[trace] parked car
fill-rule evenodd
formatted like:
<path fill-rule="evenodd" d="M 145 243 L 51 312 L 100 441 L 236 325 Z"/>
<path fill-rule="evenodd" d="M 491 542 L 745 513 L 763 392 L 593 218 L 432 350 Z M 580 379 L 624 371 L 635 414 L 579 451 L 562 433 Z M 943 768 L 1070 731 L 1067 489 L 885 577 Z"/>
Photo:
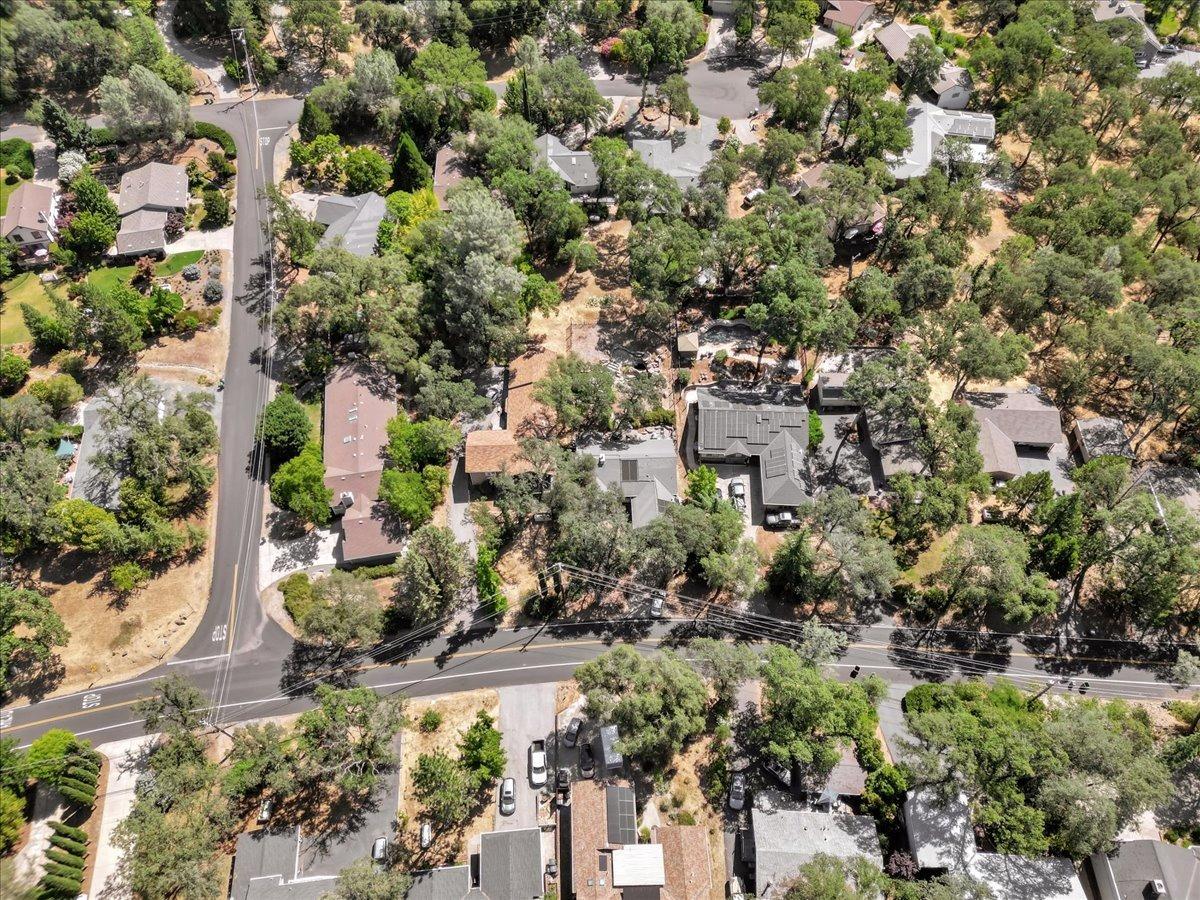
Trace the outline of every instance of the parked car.
<path fill-rule="evenodd" d="M 531 743 L 529 750 L 529 775 L 531 784 L 536 787 L 545 785 L 547 778 L 545 740 L 536 740 Z"/>
<path fill-rule="evenodd" d="M 590 745 L 585 743 L 580 748 L 579 760 L 580 776 L 586 779 L 590 779 L 594 777 L 595 773 L 595 760 L 593 751 Z"/>
<path fill-rule="evenodd" d="M 794 515 L 790 512 L 786 511 L 774 512 L 766 514 L 764 521 L 765 527 L 772 529 L 784 529 L 792 527 L 795 521 Z"/>
<path fill-rule="evenodd" d="M 421 824 L 419 835 L 420 849 L 426 849 L 430 847 L 432 843 L 432 833 L 431 824 L 426 821 Z"/>
<path fill-rule="evenodd" d="M 502 782 L 499 795 L 499 810 L 502 815 L 511 815 L 515 810 L 516 803 L 515 798 L 515 780 L 511 777 L 507 777 Z"/>
<path fill-rule="evenodd" d="M 580 718 L 576 717 L 571 719 L 564 733 L 563 742 L 566 747 L 570 748 L 575 746 L 583 723 Z"/>
<path fill-rule="evenodd" d="M 381 836 L 374 841 L 371 852 L 372 859 L 378 862 L 383 860 L 385 856 L 388 844 L 388 838 Z"/>
<path fill-rule="evenodd" d="M 751 208 L 755 203 L 766 191 L 762 188 L 755 188 L 747 193 L 744 197 L 742 203 L 743 208 Z"/>
<path fill-rule="evenodd" d="M 652 598 L 650 606 L 650 616 L 657 619 L 663 617 L 664 605 L 664 597 L 656 595 Z"/>
<path fill-rule="evenodd" d="M 746 781 L 744 773 L 738 772 L 733 775 L 731 780 L 728 801 L 729 807 L 737 812 L 741 810 L 745 807 L 746 799 Z"/>
<path fill-rule="evenodd" d="M 790 768 L 783 765 L 772 759 L 768 758 L 763 764 L 764 769 L 776 779 L 781 784 L 785 787 L 790 789 L 792 785 L 792 777 Z"/>
<path fill-rule="evenodd" d="M 567 792 L 570 788 L 570 770 L 565 767 L 560 767 L 556 773 L 556 778 L 555 787 L 558 792 Z"/>
<path fill-rule="evenodd" d="M 735 481 L 730 483 L 729 489 L 731 499 L 736 507 L 741 510 L 745 509 L 747 503 L 745 485 L 740 481 Z"/>
<path fill-rule="evenodd" d="M 263 800 L 260 807 L 257 820 L 260 824 L 268 822 L 273 812 L 274 804 L 273 800 L 268 798 Z"/>

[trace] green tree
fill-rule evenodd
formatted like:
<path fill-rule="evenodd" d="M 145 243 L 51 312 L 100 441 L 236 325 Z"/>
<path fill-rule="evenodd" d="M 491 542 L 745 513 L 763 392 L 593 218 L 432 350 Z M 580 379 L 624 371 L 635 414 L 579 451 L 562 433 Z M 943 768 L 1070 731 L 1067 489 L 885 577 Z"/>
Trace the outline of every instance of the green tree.
<path fill-rule="evenodd" d="M 459 744 L 460 763 L 474 787 L 476 792 L 495 783 L 504 773 L 507 762 L 506 754 L 501 745 L 501 734 L 495 727 L 494 719 L 484 710 L 479 710 L 475 719 L 463 734 Z"/>
<path fill-rule="evenodd" d="M 708 693 L 699 676 L 673 652 L 667 651 L 647 657 L 626 646 L 620 646 L 575 669 L 575 679 L 586 696 L 589 717 L 618 724 L 621 736 L 618 749 L 635 758 L 648 768 L 658 768 L 667 764 L 686 744 L 704 729 Z"/>
<path fill-rule="evenodd" d="M 785 59 L 789 54 L 795 58 L 800 54 L 804 41 L 811 36 L 818 13 L 817 4 L 808 0 L 799 0 L 787 9 L 781 8 L 769 13 L 765 29 L 767 42 L 773 47 L 779 50 L 780 56 L 778 69 L 782 69 Z"/>
<path fill-rule="evenodd" d="M 97 213 L 81 212 L 73 218 L 60 234 L 58 240 L 60 247 L 69 250 L 85 261 L 93 262 L 101 258 L 116 240 L 116 229 Z"/>
<path fill-rule="evenodd" d="M 668 116 L 666 130 L 670 132 L 672 117 L 680 118 L 685 125 L 699 112 L 690 97 L 687 81 L 682 75 L 675 74 L 668 77 L 658 89 L 657 94 L 660 104 L 665 104 Z"/>
<path fill-rule="evenodd" d="M 775 118 L 785 127 L 795 132 L 808 132 L 818 127 L 829 105 L 826 80 L 819 67 L 810 61 L 796 66 L 779 70 L 759 86 L 758 93 L 760 103 L 773 109 Z"/>
<path fill-rule="evenodd" d="M 93 553 L 111 549 L 120 543 L 120 529 L 116 518 L 112 512 L 96 505 L 81 497 L 58 501 L 50 510 L 50 517 L 54 520 L 55 536 L 68 545 Z"/>
<path fill-rule="evenodd" d="M 371 859 L 362 858 L 343 868 L 339 873 L 333 891 L 323 895 L 324 900 L 388 900 L 406 896 L 413 879 L 406 873 L 382 867 L 377 864 Z"/>
<path fill-rule="evenodd" d="M 130 141 L 164 139 L 177 143 L 183 139 L 190 121 L 185 100 L 158 75 L 141 65 L 135 64 L 130 67 L 125 81 L 107 74 L 99 85 L 99 104 L 107 125 L 123 140 Z"/>
<path fill-rule="evenodd" d="M 0 852 L 6 853 L 13 846 L 20 837 L 25 825 L 25 800 L 6 787 L 0 789 Z"/>
<path fill-rule="evenodd" d="M 429 166 L 422 157 L 411 135 L 406 132 L 402 132 L 396 142 L 392 170 L 392 190 L 412 193 L 423 190 L 432 185 L 432 174 Z"/>
<path fill-rule="evenodd" d="M 71 331 L 62 320 L 42 312 L 29 304 L 21 303 L 21 309 L 23 320 L 37 350 L 43 353 L 53 354 L 68 347 L 72 341 Z"/>
<path fill-rule="evenodd" d="M 786 900 L 869 900 L 881 896 L 881 891 L 888 883 L 889 879 L 878 869 L 877 864 L 862 858 L 849 859 L 820 852 L 810 860 L 799 866 L 795 877 L 781 895 Z"/>
<path fill-rule="evenodd" d="M 755 162 L 755 169 L 766 187 L 771 187 L 780 179 L 792 174 L 796 171 L 799 154 L 807 147 L 807 141 L 804 135 L 790 131 L 784 128 L 768 128 Z"/>
<path fill-rule="evenodd" d="M 108 224 L 115 228 L 119 225 L 120 219 L 117 205 L 112 200 L 106 187 L 89 172 L 83 172 L 75 177 L 70 184 L 70 193 L 77 211 L 93 213 L 99 216 Z"/>
<path fill-rule="evenodd" d="M 301 116 L 298 124 L 301 140 L 307 143 L 313 141 L 318 135 L 333 133 L 333 123 L 329 114 L 313 101 L 311 97 L 305 97 Z"/>
<path fill-rule="evenodd" d="M 0 355 L 0 394 L 8 395 L 13 393 L 21 387 L 27 379 L 30 368 L 30 364 L 28 360 L 10 351 L 3 351 Z"/>
<path fill-rule="evenodd" d="M 925 94 L 930 92 L 945 61 L 945 57 L 941 50 L 929 36 L 919 35 L 911 41 L 904 57 L 897 63 L 897 81 L 905 100 L 915 94 Z"/>
<path fill-rule="evenodd" d="M 709 510 L 714 508 L 719 499 L 717 488 L 717 473 L 715 469 L 706 465 L 702 465 L 687 472 L 687 484 L 686 495 L 688 500 L 704 509 Z"/>
<path fill-rule="evenodd" d="M 49 139 L 54 142 L 57 155 L 70 151 L 85 151 L 91 148 L 92 140 L 92 130 L 84 119 L 71 113 L 54 99 L 46 97 L 42 101 L 42 116 L 41 123 Z"/>
<path fill-rule="evenodd" d="M 406 723 L 405 712 L 406 698 L 398 694 L 381 695 L 370 688 L 360 686 L 339 690 L 327 684 L 319 684 L 316 689 L 317 707 L 302 714 L 297 721 L 295 731 L 297 751 L 300 757 L 303 777 L 313 783 L 333 783 L 346 792 L 357 794 L 370 794 L 377 788 L 384 773 L 395 766 L 396 760 L 392 747 L 394 737 Z"/>
<path fill-rule="evenodd" d="M 298 455 L 307 444 L 311 435 L 312 426 L 304 406 L 298 401 L 290 390 L 281 390 L 266 406 L 260 416 L 257 428 L 257 436 L 276 462 L 284 462 Z"/>
<path fill-rule="evenodd" d="M 54 411 L 55 415 L 61 415 L 76 405 L 83 398 L 83 390 L 75 379 L 68 375 L 58 375 L 41 381 L 36 382 L 30 386 L 29 393 L 46 404 Z"/>
<path fill-rule="evenodd" d="M 149 734 L 161 729 L 173 737 L 181 734 L 198 732 L 204 725 L 209 706 L 209 700 L 199 688 L 185 676 L 173 674 L 156 682 L 153 695 L 134 704 L 131 712 L 143 719 L 144 729 Z"/>
<path fill-rule="evenodd" d="M 382 628 L 382 609 L 373 583 L 356 577 L 350 573 L 335 570 L 313 584 L 314 602 L 298 620 L 297 625 L 304 640 L 327 647 L 337 654 L 351 647 L 367 647 L 378 641 Z"/>
<path fill-rule="evenodd" d="M 297 515 L 302 521 L 319 525 L 329 521 L 332 491 L 324 485 L 325 472 L 320 446 L 310 442 L 298 455 L 284 463 L 271 477 L 270 490 L 272 503 Z"/>
<path fill-rule="evenodd" d="M 418 758 L 412 776 L 414 794 L 423 807 L 425 813 L 433 822 L 445 827 L 451 827 L 462 823 L 470 811 L 474 800 L 468 775 L 458 761 L 439 750 L 431 754 L 421 754 Z"/>
<path fill-rule="evenodd" d="M 398 613 L 416 625 L 438 619 L 452 611 L 460 601 L 469 576 L 468 561 L 464 550 L 449 529 L 425 525 L 414 533 L 399 566 L 398 580 L 393 604 Z"/>
<path fill-rule="evenodd" d="M 759 674 L 760 660 L 756 652 L 745 644 L 731 643 L 715 638 L 693 638 L 687 645 L 687 658 L 694 668 L 711 684 L 718 704 L 726 710 L 731 707 L 739 685 Z"/>
<path fill-rule="evenodd" d="M 222 227 L 230 222 L 230 205 L 228 199 L 222 191 L 216 188 L 205 190 L 203 195 L 204 213 L 204 221 L 205 227 L 212 228 Z"/>
<path fill-rule="evenodd" d="M 56 647 L 66 646 L 70 635 L 49 599 L 37 592 L 6 582 L 0 582 L 0 696 L 7 693 L 17 672 L 50 659 Z"/>
<path fill-rule="evenodd" d="M 290 795 L 295 789 L 295 762 L 291 753 L 289 732 L 276 722 L 268 722 L 263 724 L 251 723 L 237 729 L 233 734 L 228 767 L 223 776 L 222 789 L 228 796 L 244 801 L 266 794 L 278 798 Z"/>
<path fill-rule="evenodd" d="M 579 237 L 588 219 L 580 205 L 574 202 L 559 176 L 547 167 L 539 164 L 530 173 L 523 170 L 509 170 L 496 180 L 495 185 L 509 202 L 526 231 L 530 250 L 542 259 L 557 259 L 568 242 Z"/>
<path fill-rule="evenodd" d="M 50 729 L 33 741 L 26 752 L 25 759 L 27 777 L 39 780 L 55 781 L 64 773 L 72 757 L 85 745 L 71 732 L 64 729 Z"/>
<path fill-rule="evenodd" d="M 536 399 L 554 410 L 559 431 L 568 432 L 583 428 L 607 428 L 610 422 L 615 398 L 612 373 L 601 363 L 589 363 L 575 353 L 555 358 L 535 393 Z"/>
<path fill-rule="evenodd" d="M 284 22 L 284 29 L 291 43 L 313 56 L 322 69 L 327 65 L 336 52 L 347 50 L 353 29 L 351 24 L 343 20 L 340 3 L 335 0 L 297 0 L 288 6 L 288 14 Z"/>
<path fill-rule="evenodd" d="M 383 193 L 388 185 L 390 170 L 386 159 L 376 151 L 368 147 L 359 147 L 347 152 L 344 162 L 345 186 L 347 194 L 356 195 L 369 192 Z"/>

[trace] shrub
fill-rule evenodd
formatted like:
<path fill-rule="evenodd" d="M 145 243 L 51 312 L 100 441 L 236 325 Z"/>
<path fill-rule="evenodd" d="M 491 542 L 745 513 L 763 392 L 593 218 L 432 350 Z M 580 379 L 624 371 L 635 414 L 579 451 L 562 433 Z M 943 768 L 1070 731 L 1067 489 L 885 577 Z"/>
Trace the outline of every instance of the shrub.
<path fill-rule="evenodd" d="M 380 578 L 392 577 L 398 574 L 399 568 L 398 564 L 394 563 L 387 563 L 377 565 L 363 566 L 353 569 L 352 574 L 356 577 L 365 580 L 372 580 Z"/>
<path fill-rule="evenodd" d="M 69 839 L 85 844 L 88 839 L 87 833 L 82 829 L 57 821 L 51 821 L 49 824 L 55 833 Z M 80 852 L 87 852 L 85 848 Z"/>
<path fill-rule="evenodd" d="M 220 227 L 228 224 L 230 220 L 230 205 L 228 199 L 222 191 L 215 189 L 208 189 L 203 192 L 204 218 L 204 224 L 209 227 Z"/>
<path fill-rule="evenodd" d="M 180 271 L 185 280 L 191 281 L 195 281 L 199 279 L 201 274 L 200 267 L 196 264 L 193 263 L 186 266 Z"/>
<path fill-rule="evenodd" d="M 87 847 L 82 843 L 63 836 L 56 833 L 50 836 L 50 843 L 54 846 L 71 853 L 83 855 L 87 853 Z"/>
<path fill-rule="evenodd" d="M 719 366 L 725 364 L 729 356 L 728 352 L 724 348 L 716 351 L 713 357 L 713 363 Z"/>
<path fill-rule="evenodd" d="M 68 183 L 82 172 L 87 163 L 86 155 L 78 150 L 66 150 L 58 156 L 59 172 L 59 180 L 64 183 Z"/>
<path fill-rule="evenodd" d="M 210 123 L 193 121 L 189 131 L 189 136 L 195 139 L 206 138 L 214 141 L 219 144 L 228 159 L 232 160 L 237 158 L 237 148 L 232 136 L 224 129 Z"/>
<path fill-rule="evenodd" d="M 91 129 L 91 142 L 93 146 L 97 148 L 116 144 L 120 142 L 116 132 L 112 129 L 105 126 Z"/>
<path fill-rule="evenodd" d="M 42 879 L 40 883 L 43 887 L 66 896 L 72 895 L 76 895 L 82 890 L 82 879 L 66 877 L 47 873 Z"/>
<path fill-rule="evenodd" d="M 640 427 L 665 426 L 673 426 L 675 422 L 675 416 L 672 410 L 661 407 L 657 407 L 649 410 L 640 418 Z"/>
<path fill-rule="evenodd" d="M 302 572 L 298 572 L 283 580 L 279 585 L 279 589 L 284 601 L 284 606 L 292 620 L 297 622 L 303 619 L 311 609 L 315 601 L 315 597 L 311 582 L 306 574 Z"/>
<path fill-rule="evenodd" d="M 98 769 L 88 768 L 86 763 L 81 760 L 76 760 L 74 764 L 69 766 L 66 771 L 66 775 L 77 780 L 85 785 L 95 788 L 98 782 Z"/>
<path fill-rule="evenodd" d="M 222 286 L 219 280 L 210 277 L 203 290 L 203 299 L 209 303 L 218 303 L 222 300 L 224 295 Z"/>
<path fill-rule="evenodd" d="M 57 317 L 44 313 L 27 303 L 22 303 L 20 308 L 24 322 L 36 349 L 44 353 L 56 353 L 70 345 L 73 337 L 69 326 Z"/>
<path fill-rule="evenodd" d="M 58 849 L 52 848 L 46 851 L 46 856 L 49 860 L 74 869 L 82 870 L 86 863 L 86 859 L 80 856 L 68 853 Z"/>
<path fill-rule="evenodd" d="M 639 830 L 639 839 L 641 843 L 650 843 L 651 833 L 648 826 L 641 826 Z"/>
<path fill-rule="evenodd" d="M 119 594 L 125 595 L 131 593 L 145 585 L 150 577 L 150 573 L 137 563 L 130 561 L 126 561 L 114 566 L 110 571 L 109 577 L 112 588 Z"/>
<path fill-rule="evenodd" d="M 96 794 L 96 784 L 81 781 L 76 777 L 64 776 L 58 779 L 56 786 L 64 793 L 69 790 L 88 798 L 87 802 L 90 803 L 94 801 Z"/>
<path fill-rule="evenodd" d="M 174 320 L 174 327 L 176 332 L 183 333 L 188 333 L 197 330 L 200 325 L 200 316 L 195 310 L 184 309 L 175 315 Z"/>
<path fill-rule="evenodd" d="M 440 726 L 443 720 L 443 715 L 431 707 L 424 712 L 419 721 L 419 727 L 422 732 L 429 733 L 436 731 Z"/>
<path fill-rule="evenodd" d="M 240 64 L 233 56 L 227 56 L 222 61 L 222 66 L 227 76 L 236 82 L 242 81 L 242 73 Z"/>
<path fill-rule="evenodd" d="M 690 382 L 690 369 L 681 368 L 676 370 L 675 377 L 676 386 L 680 389 L 685 388 Z"/>
<path fill-rule="evenodd" d="M 690 811 L 680 810 L 675 817 L 675 824 L 683 826 L 688 826 L 695 825 L 696 821 L 694 816 Z"/>
<path fill-rule="evenodd" d="M 50 378 L 36 382 L 29 387 L 29 393 L 39 400 L 47 404 L 56 415 L 61 415 L 80 401 L 83 397 L 83 391 L 78 382 L 69 375 L 57 375 Z"/>
<path fill-rule="evenodd" d="M 227 179 L 235 174 L 236 170 L 235 168 L 222 151 L 211 151 L 206 155 L 207 162 L 214 175 L 223 180 Z"/>
<path fill-rule="evenodd" d="M 0 355 L 0 394 L 10 394 L 19 389 L 27 379 L 30 367 L 28 360 L 9 351 L 3 351 Z"/>
<path fill-rule="evenodd" d="M 83 876 L 82 861 L 79 867 L 63 864 L 56 861 L 51 861 L 46 864 L 45 871 L 47 875 L 54 875 L 68 880 L 81 879 Z"/>
<path fill-rule="evenodd" d="M 823 426 L 822 421 L 818 413 L 814 410 L 810 410 L 808 416 L 809 435 L 808 436 L 808 449 L 810 453 L 815 453 L 822 443 L 824 436 Z"/>
<path fill-rule="evenodd" d="M 31 143 L 19 138 L 13 138 L 8 140 L 0 141 L 0 167 L 6 170 L 10 179 L 20 178 L 28 180 L 33 178 L 34 172 L 34 155 Z"/>

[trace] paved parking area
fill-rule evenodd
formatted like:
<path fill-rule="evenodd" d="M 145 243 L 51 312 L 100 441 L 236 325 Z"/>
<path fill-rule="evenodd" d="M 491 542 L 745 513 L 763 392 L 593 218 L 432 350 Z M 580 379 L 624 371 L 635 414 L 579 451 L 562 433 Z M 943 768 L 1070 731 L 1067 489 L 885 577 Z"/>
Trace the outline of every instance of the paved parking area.
<path fill-rule="evenodd" d="M 718 487 L 723 498 L 732 499 L 731 484 L 740 483 L 745 491 L 746 504 L 743 515 L 746 526 L 746 537 L 753 540 L 755 533 L 755 526 L 762 524 L 765 513 L 762 501 L 761 486 L 759 482 L 757 465 L 713 464 L 709 465 L 716 470 Z"/>
<path fill-rule="evenodd" d="M 502 734 L 502 744 L 508 759 L 506 776 L 514 778 L 516 789 L 516 810 L 510 816 L 497 816 L 496 829 L 501 830 L 533 827 L 539 825 L 539 809 L 546 795 L 530 783 L 529 748 L 532 741 L 536 739 L 546 740 L 548 760 L 548 783 L 553 777 L 553 748 L 555 732 L 556 683 L 548 683 L 498 688 L 500 707 L 498 727 Z"/>

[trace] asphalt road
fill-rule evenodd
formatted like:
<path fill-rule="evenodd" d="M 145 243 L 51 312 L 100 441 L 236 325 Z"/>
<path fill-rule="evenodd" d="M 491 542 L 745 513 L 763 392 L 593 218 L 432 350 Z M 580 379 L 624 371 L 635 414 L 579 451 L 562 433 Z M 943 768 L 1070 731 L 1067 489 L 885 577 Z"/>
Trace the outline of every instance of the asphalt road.
<path fill-rule="evenodd" d="M 567 678 L 575 667 L 623 641 L 646 652 L 694 634 L 692 619 L 659 620 L 628 619 L 487 631 L 466 631 L 396 647 L 363 662 L 357 673 L 359 682 L 382 691 L 424 696 L 478 688 L 546 683 Z M 947 635 L 914 644 L 915 633 L 884 625 L 857 629 L 845 656 L 832 667 L 838 678 L 848 679 L 857 665 L 862 675 L 875 673 L 900 686 L 972 675 L 990 677 L 1001 673 L 1027 688 L 1077 693 L 1086 679 L 1088 696 L 1151 699 L 1175 695 L 1171 687 L 1155 679 L 1155 671 L 1131 666 L 1114 650 L 1104 651 L 1104 644 L 1061 661 L 1062 669 L 1027 642 L 1013 641 L 1011 648 L 967 638 L 956 644 Z M 135 736 L 142 730 L 129 706 L 149 694 L 159 671 L 129 682 L 44 700 L 36 705 L 7 708 L 4 734 L 24 745 L 51 727 L 67 728 L 98 743 Z M 265 648 L 233 655 L 220 718 L 224 724 L 301 711 L 312 706 L 311 680 L 329 672 L 319 664 L 306 664 L 294 654 Z M 219 674 L 223 660 L 207 660 L 182 667 L 202 685 Z"/>

